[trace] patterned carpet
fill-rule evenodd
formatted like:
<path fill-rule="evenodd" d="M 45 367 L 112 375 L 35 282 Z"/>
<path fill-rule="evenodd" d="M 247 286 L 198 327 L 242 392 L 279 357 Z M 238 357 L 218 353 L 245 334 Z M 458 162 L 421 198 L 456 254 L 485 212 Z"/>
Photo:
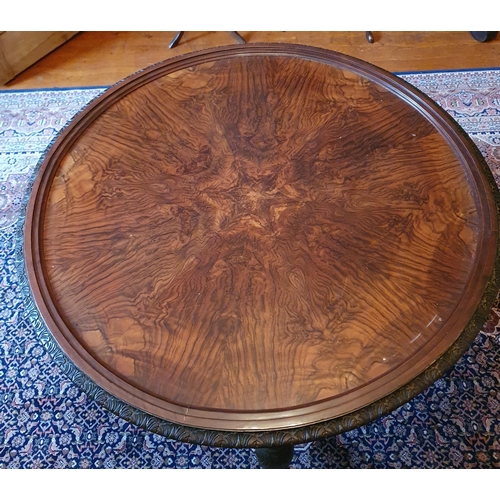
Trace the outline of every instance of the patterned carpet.
<path fill-rule="evenodd" d="M 0 92 L 0 468 L 259 468 L 255 455 L 249 450 L 221 449 L 182 444 L 142 430 L 104 410 L 70 382 L 51 359 L 35 335 L 32 327 L 23 317 L 23 304 L 14 262 L 15 230 L 32 174 L 43 151 L 57 132 L 86 104 L 105 89 L 88 88 L 67 90 Z M 366 426 L 338 436 L 296 447 L 291 468 L 500 468 L 500 306 L 497 302 L 489 320 L 468 352 L 450 372 L 422 394 L 392 413 Z M 500 70 L 406 74 L 401 76 L 432 98 L 452 115 L 470 135 L 486 159 L 500 186 Z"/>

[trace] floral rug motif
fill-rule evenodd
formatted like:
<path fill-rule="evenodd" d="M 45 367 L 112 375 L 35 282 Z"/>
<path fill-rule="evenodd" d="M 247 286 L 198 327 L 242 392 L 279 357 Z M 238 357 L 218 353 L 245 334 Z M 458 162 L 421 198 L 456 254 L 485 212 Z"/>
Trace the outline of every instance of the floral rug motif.
<path fill-rule="evenodd" d="M 82 108 L 106 89 L 102 88 L 0 92 L 0 468 L 259 468 L 252 450 L 223 449 L 183 444 L 143 430 L 115 416 L 91 400 L 62 373 L 38 340 L 32 327 L 23 315 L 24 308 L 15 266 L 16 225 L 22 210 L 30 179 L 42 154 L 57 132 Z M 487 322 L 469 350 L 452 370 L 421 394 L 392 413 L 367 425 L 341 435 L 296 446 L 291 468 L 500 468 L 500 305 L 498 300 Z M 399 75 L 432 98 L 456 119 L 477 145 L 500 186 L 500 70 L 478 70 L 405 74 Z"/>

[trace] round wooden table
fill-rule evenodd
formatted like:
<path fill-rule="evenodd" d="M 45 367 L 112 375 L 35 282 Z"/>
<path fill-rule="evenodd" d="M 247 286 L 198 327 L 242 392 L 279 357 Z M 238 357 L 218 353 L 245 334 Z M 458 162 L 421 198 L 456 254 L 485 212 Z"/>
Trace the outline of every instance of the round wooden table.
<path fill-rule="evenodd" d="M 173 439 L 206 445 L 287 450 L 294 444 L 344 432 L 391 411 L 430 385 L 458 360 L 484 323 L 497 291 L 498 195 L 493 178 L 479 152 L 458 125 L 432 101 L 396 76 L 361 61 L 323 49 L 285 44 L 249 44 L 224 47 L 169 59 L 123 80 L 98 97 L 63 130 L 44 158 L 27 208 L 24 247 L 31 316 L 42 339 L 66 373 L 91 396 L 121 417 Z"/>

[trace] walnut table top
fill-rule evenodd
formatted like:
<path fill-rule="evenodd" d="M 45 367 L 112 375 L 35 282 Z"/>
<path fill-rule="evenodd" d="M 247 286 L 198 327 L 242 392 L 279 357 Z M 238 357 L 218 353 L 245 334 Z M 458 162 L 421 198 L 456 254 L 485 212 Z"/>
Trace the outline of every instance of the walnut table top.
<path fill-rule="evenodd" d="M 260 446 L 303 441 L 349 429 L 399 405 L 429 385 L 457 360 L 478 332 L 497 289 L 495 263 L 498 241 L 496 193 L 491 176 L 475 146 L 443 110 L 404 81 L 366 63 L 324 49 L 283 44 L 247 44 L 208 50 L 168 60 L 121 81 L 90 104 L 59 136 L 42 163 L 28 207 L 24 243 L 27 274 L 33 300 L 54 345 L 67 355 L 60 360 L 72 378 L 117 414 L 176 439 L 215 445 Z"/>

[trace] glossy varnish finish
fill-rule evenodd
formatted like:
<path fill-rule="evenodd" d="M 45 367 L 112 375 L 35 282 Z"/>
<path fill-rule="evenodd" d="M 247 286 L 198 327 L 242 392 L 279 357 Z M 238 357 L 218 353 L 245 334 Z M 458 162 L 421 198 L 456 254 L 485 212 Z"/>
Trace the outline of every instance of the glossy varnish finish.
<path fill-rule="evenodd" d="M 295 46 L 251 45 L 215 50 L 171 60 L 117 85 L 83 113 L 56 143 L 43 164 L 28 211 L 26 239 L 28 273 L 35 299 L 52 333 L 76 365 L 110 393 L 139 408 L 176 423 L 226 430 L 280 429 L 345 415 L 390 394 L 425 370 L 457 339 L 480 301 L 492 269 L 497 243 L 497 224 L 493 199 L 476 156 L 446 115 L 400 80 L 358 61 L 323 50 Z"/>
<path fill-rule="evenodd" d="M 81 32 L 1 88 L 18 89 L 111 85 L 135 72 L 164 59 L 192 52 L 236 43 L 232 36 L 226 32 L 188 31 L 184 33 L 180 42 L 173 50 L 168 47 L 176 32 L 155 31 L 151 32 L 115 32 L 98 31 L 94 32 Z M 365 32 L 336 31 L 239 31 L 247 43 L 267 43 L 272 42 L 300 44 L 338 51 L 376 65 L 388 71 L 418 71 L 497 67 L 500 59 L 500 37 L 486 43 L 477 43 L 467 31 L 441 31 L 373 32 L 375 41 L 372 45 L 366 41 Z"/>

